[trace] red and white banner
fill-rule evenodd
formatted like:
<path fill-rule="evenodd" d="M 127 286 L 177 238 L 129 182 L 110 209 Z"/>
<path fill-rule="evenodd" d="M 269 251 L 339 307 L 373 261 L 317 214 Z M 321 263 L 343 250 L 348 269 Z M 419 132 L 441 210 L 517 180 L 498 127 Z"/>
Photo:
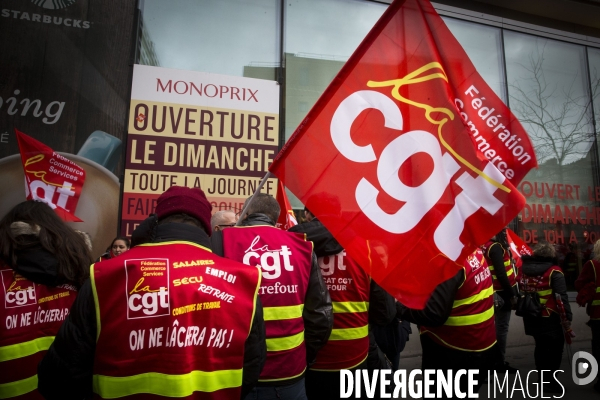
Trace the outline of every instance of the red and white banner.
<path fill-rule="evenodd" d="M 294 213 L 287 196 L 283 183 L 279 179 L 277 191 L 276 199 L 279 204 L 281 211 L 276 226 L 281 229 L 288 230 L 289 228 L 298 224 Z"/>
<path fill-rule="evenodd" d="M 537 166 L 533 147 L 523 127 L 477 72 L 465 52 L 428 1 L 424 0 L 394 1 L 341 70 L 276 158 L 270 169 L 327 227 L 348 252 L 381 285 L 405 305 L 422 309 L 436 285 L 456 274 L 466 256 L 499 231 L 522 210 L 525 200 L 515 187 L 530 169 Z"/>
<path fill-rule="evenodd" d="M 510 247 L 513 258 L 517 267 L 520 267 L 522 263 L 521 257 L 524 255 L 531 256 L 533 255 L 533 251 L 515 232 L 508 228 L 506 230 L 507 236 L 507 240 Z"/>
<path fill-rule="evenodd" d="M 29 136 L 15 129 L 26 180 L 26 200 L 36 200 L 46 202 L 64 221 L 84 222 L 75 215 L 78 202 L 85 179 L 85 172 L 83 168 L 65 157 L 55 152 L 49 147 Z"/>

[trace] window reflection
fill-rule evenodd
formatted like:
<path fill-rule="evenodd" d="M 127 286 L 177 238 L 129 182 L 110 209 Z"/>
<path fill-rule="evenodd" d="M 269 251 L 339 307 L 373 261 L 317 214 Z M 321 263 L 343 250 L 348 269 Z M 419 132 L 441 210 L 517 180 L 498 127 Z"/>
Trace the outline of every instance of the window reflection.
<path fill-rule="evenodd" d="M 592 120 L 592 108 L 584 47 L 576 45 L 514 32 L 505 31 L 505 45 L 509 98 L 511 109 L 523 124 L 534 144 L 540 169 L 529 172 L 519 188 L 528 201 L 519 218 L 520 224 L 518 233 L 531 245 L 541 240 L 547 240 L 556 246 L 560 265 L 563 269 L 567 283 L 571 287 L 591 252 L 590 233 L 597 230 L 598 224 L 594 192 L 595 188 L 592 170 L 592 146 L 594 139 Z"/>
<path fill-rule="evenodd" d="M 385 10 L 388 5 L 354 0 L 287 0 L 285 8 L 286 21 L 285 40 L 286 45 L 285 52 L 285 138 L 288 139 L 327 87 Z M 301 202 L 288 192 L 289 199 L 293 208 L 302 208 Z"/>
<path fill-rule="evenodd" d="M 192 0 L 145 0 L 141 6 L 144 31 L 148 37 L 141 39 L 152 44 L 161 67 L 200 71 L 235 76 L 243 76 L 275 80 L 275 69 L 279 64 L 279 31 L 280 9 L 278 0 L 206 0 L 202 1 Z"/>
<path fill-rule="evenodd" d="M 511 108 L 525 127 L 534 143 L 539 164 L 552 163 L 560 166 L 564 166 L 585 158 L 593 142 L 591 103 L 589 94 L 585 62 L 585 47 L 543 38 L 507 31 L 505 36 L 507 72 Z"/>

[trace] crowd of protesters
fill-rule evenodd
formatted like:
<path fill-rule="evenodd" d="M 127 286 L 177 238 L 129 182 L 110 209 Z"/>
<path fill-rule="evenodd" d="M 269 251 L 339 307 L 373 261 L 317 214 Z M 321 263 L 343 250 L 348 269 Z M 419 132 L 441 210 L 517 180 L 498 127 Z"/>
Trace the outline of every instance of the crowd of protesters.
<path fill-rule="evenodd" d="M 3 325 L 0 331 L 0 398 L 49 399 L 180 397 L 184 398 L 309 399 L 340 398 L 340 370 L 399 369 L 400 355 L 411 332 L 411 323 L 417 324 L 422 350 L 422 368 L 449 370 L 474 369 L 510 374 L 518 371 L 505 360 L 506 338 L 514 309 L 523 319 L 525 333 L 534 337 L 536 369 L 558 370 L 572 318 L 563 272 L 557 265 L 555 248 L 546 242 L 535 245 L 531 256 L 513 257 L 504 229 L 467 257 L 457 274 L 437 286 L 422 310 L 410 309 L 390 296 L 358 265 L 314 214 L 305 208 L 304 222 L 286 231 L 275 227 L 281 210 L 274 197 L 260 193 L 246 200 L 243 215 L 230 210 L 213 212 L 203 190 L 173 186 L 158 198 L 155 213 L 138 226 L 131 239 L 117 236 L 101 256 L 93 255 L 89 235 L 69 228 L 45 202 L 27 201 L 18 205 L 0 220 L 0 272 L 5 298 L 0 314 Z M 593 355 L 600 358 L 600 278 L 595 269 L 600 266 L 600 243 L 594 245 L 594 259 L 586 263 L 574 286 L 579 290 L 578 303 L 587 306 L 592 331 Z M 560 385 L 550 385 L 545 392 L 560 392 Z"/>

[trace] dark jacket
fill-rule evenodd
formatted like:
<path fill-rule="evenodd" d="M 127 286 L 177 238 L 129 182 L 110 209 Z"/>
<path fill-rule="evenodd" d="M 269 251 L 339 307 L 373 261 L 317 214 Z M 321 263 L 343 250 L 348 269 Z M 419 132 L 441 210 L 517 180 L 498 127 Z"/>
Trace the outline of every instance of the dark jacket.
<path fill-rule="evenodd" d="M 43 248 L 41 244 L 37 243 L 32 245 L 25 250 L 15 250 L 16 260 L 16 265 L 11 267 L 18 273 L 29 280 L 37 284 L 41 284 L 46 286 L 55 287 L 67 283 L 71 283 L 59 278 L 58 273 L 58 261 L 54 255 Z M 11 264 L 10 260 L 4 260 L 7 265 Z"/>
<path fill-rule="evenodd" d="M 395 343 L 401 340 L 395 337 L 396 329 L 396 325 L 391 323 L 394 322 L 396 314 L 395 299 L 379 286 L 375 281 L 371 280 L 369 298 L 369 322 L 372 328 L 377 327 L 379 335 L 374 335 L 372 330 L 369 335 L 369 354 L 367 360 L 367 366 L 370 370 L 382 368 L 389 368 L 383 352 L 380 348 L 377 337 L 389 337 Z M 343 248 L 326 227 L 316 218 L 312 220 L 292 227 L 287 231 L 305 233 L 307 240 L 312 241 L 314 246 L 314 250 L 317 257 L 322 257 L 335 255 L 344 250 Z M 387 355 L 389 359 L 393 359 L 392 353 L 396 353 L 396 348 Z M 379 333 L 383 330 L 383 335 Z"/>
<path fill-rule="evenodd" d="M 491 264 L 494 268 L 496 278 L 500 283 L 503 290 L 497 291 L 498 295 L 504 300 L 504 304 L 501 310 L 507 311 L 511 309 L 511 298 L 517 295 L 518 289 L 518 284 L 511 286 L 506 272 L 506 268 L 504 265 L 504 248 L 500 242 L 494 242 L 494 244 L 485 252 L 491 262 Z"/>
<path fill-rule="evenodd" d="M 458 289 L 464 280 L 464 273 L 462 269 L 455 276 L 437 286 L 423 310 L 418 310 L 410 309 L 398 302 L 396 304 L 396 316 L 401 320 L 406 320 L 413 323 L 431 326 L 442 326 L 450 315 L 456 293 Z M 308 238 L 313 241 L 318 256 L 337 254 L 342 248 L 332 235 L 321 228 L 322 224 L 317 220 L 312 221 L 290 228 L 290 231 L 300 231 L 305 232 Z M 386 311 L 372 316 L 370 305 L 370 323 L 374 322 L 383 325 L 387 324 L 391 319 Z M 374 310 L 381 311 L 387 309 L 387 307 L 373 307 Z M 380 300 L 375 300 L 381 293 L 375 295 L 372 301 L 378 302 Z M 374 295 L 373 290 L 370 295 Z M 389 301 L 389 298 L 383 302 Z"/>
<path fill-rule="evenodd" d="M 312 241 L 314 245 L 314 252 L 317 257 L 336 255 L 345 249 L 341 246 L 325 226 L 316 218 L 312 220 L 292 227 L 287 231 L 294 232 L 305 233 L 307 240 Z M 369 307 L 369 321 L 371 324 L 386 325 L 390 323 L 394 318 L 396 314 L 395 299 L 390 295 L 375 282 L 371 280 Z"/>
<path fill-rule="evenodd" d="M 324 346 L 328 339 L 332 330 L 333 325 L 332 306 L 329 292 L 322 278 L 321 271 L 314 253 L 312 254 L 312 263 L 306 295 L 304 302 L 303 317 L 305 329 L 304 334 L 304 338 L 307 354 L 307 365 L 313 364 L 318 350 Z M 242 226 L 266 225 L 275 226 L 275 222 L 265 215 L 260 213 L 255 213 L 250 215 L 242 222 Z M 214 232 L 211 238 L 214 252 L 219 255 L 223 255 L 223 238 L 221 232 Z M 278 381 L 276 385 L 282 385 L 291 383 L 295 380 Z"/>
<path fill-rule="evenodd" d="M 411 309 L 398 302 L 397 307 L 398 317 L 402 320 L 406 320 L 415 324 L 433 327 L 443 325 L 451 314 L 455 297 L 459 288 L 465 280 L 464 270 L 460 269 L 455 276 L 439 284 L 432 293 L 425 306 L 422 310 Z"/>
<path fill-rule="evenodd" d="M 560 316 L 556 313 L 552 311 L 550 317 L 535 317 L 527 316 L 523 317 L 525 332 L 528 335 L 535 335 L 555 330 L 560 329 Z M 555 258 L 528 256 L 523 256 L 522 259 L 523 262 L 522 267 L 523 274 L 530 277 L 542 276 L 550 267 L 557 265 Z M 572 319 L 572 313 L 568 298 L 565 278 L 563 273 L 554 272 L 551 276 L 550 283 L 552 290 L 552 297 L 556 293 L 560 294 L 565 308 L 565 314 L 570 322 Z"/>
<path fill-rule="evenodd" d="M 92 291 L 91 283 L 88 279 L 83 286 L 67 317 L 48 352 L 38 367 L 38 382 L 39 390 L 46 399 L 80 399 L 91 396 L 94 358 L 96 341 L 96 314 Z M 251 330 L 245 345 L 242 391 L 242 399 L 255 386 L 266 359 L 265 329 L 262 306 L 258 299 Z M 202 229 L 187 224 L 169 223 L 156 227 L 155 232 L 154 243 L 173 241 L 188 241 L 210 248 L 210 240 Z"/>

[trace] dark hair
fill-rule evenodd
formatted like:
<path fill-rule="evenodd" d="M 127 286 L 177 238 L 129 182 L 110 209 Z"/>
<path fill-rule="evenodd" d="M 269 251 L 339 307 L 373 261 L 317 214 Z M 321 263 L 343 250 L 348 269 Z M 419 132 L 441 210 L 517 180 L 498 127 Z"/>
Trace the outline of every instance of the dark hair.
<path fill-rule="evenodd" d="M 257 193 L 252 200 L 249 205 L 247 210 L 246 215 L 250 215 L 256 213 L 260 213 L 264 214 L 272 220 L 273 224 L 277 223 L 281 210 L 279 204 L 275 198 L 271 195 L 264 193 Z M 248 204 L 250 197 L 245 201 L 244 206 Z"/>
<path fill-rule="evenodd" d="M 533 246 L 532 251 L 533 249 L 533 255 L 537 257 L 551 258 L 555 258 L 556 256 L 556 250 L 554 246 L 548 242 L 544 240 L 540 240 L 537 244 Z"/>
<path fill-rule="evenodd" d="M 125 242 L 126 246 L 129 249 L 131 247 L 131 243 L 129 238 L 121 236 L 119 236 L 112 240 L 110 248 L 112 248 L 113 247 L 115 242 L 119 240 Z"/>
<path fill-rule="evenodd" d="M 83 237 L 63 222 L 60 218 L 46 203 L 29 200 L 21 203 L 14 207 L 0 222 L 0 255 L 12 268 L 16 267 L 16 251 L 23 250 L 39 245 L 52 254 L 58 260 L 57 273 L 59 282 L 70 283 L 80 287 L 89 275 L 89 267 L 92 262 L 91 253 Z M 10 226 L 16 222 L 24 222 L 33 228 L 31 234 L 14 233 Z M 39 229 L 39 233 L 33 231 Z"/>

